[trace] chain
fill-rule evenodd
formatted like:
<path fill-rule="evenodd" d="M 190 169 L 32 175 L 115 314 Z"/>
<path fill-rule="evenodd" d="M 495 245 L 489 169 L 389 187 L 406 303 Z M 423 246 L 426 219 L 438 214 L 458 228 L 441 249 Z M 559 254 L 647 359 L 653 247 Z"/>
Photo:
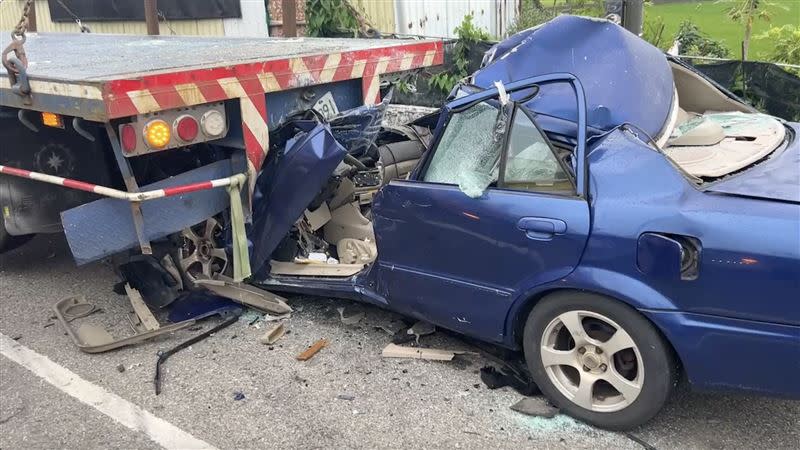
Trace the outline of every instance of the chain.
<path fill-rule="evenodd" d="M 27 31 L 28 21 L 28 17 L 34 0 L 26 0 L 26 1 L 23 7 L 23 12 L 21 17 L 19 21 L 12 31 L 12 37 L 16 39 L 24 39 L 25 32 Z"/>
<path fill-rule="evenodd" d="M 28 62 L 24 47 L 26 39 L 26 33 L 28 25 L 28 16 L 32 7 L 34 0 L 26 0 L 23 8 L 23 12 L 19 21 L 11 33 L 11 41 L 8 46 L 4 49 L 0 55 L 0 61 L 6 70 L 8 78 L 14 93 L 22 97 L 25 104 L 30 104 L 31 100 L 31 92 L 26 70 L 28 66 Z"/>

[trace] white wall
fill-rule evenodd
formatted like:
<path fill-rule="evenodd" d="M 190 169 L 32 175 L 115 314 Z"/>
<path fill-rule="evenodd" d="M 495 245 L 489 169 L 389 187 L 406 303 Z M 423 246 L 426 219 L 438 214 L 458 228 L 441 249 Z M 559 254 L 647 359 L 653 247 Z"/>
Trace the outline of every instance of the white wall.
<path fill-rule="evenodd" d="M 454 30 L 462 21 L 464 16 L 471 13 L 473 17 L 473 23 L 487 31 L 493 36 L 502 37 L 513 21 L 516 16 L 518 0 L 395 0 L 396 18 L 396 32 L 400 34 L 406 34 L 447 37 L 455 37 Z"/>
<path fill-rule="evenodd" d="M 266 7 L 265 0 L 240 0 L 242 18 L 233 18 L 223 19 L 224 32 L 226 36 L 255 37 L 262 36 L 268 36 L 268 29 Z"/>

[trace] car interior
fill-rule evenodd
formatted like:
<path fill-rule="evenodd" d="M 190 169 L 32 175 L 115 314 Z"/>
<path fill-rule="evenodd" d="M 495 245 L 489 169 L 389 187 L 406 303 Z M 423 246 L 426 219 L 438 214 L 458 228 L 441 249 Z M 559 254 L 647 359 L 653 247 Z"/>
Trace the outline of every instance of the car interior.
<path fill-rule="evenodd" d="M 712 180 L 741 170 L 765 158 L 781 146 L 786 139 L 786 128 L 778 119 L 761 113 L 728 97 L 710 82 L 677 62 L 671 62 L 678 108 L 662 134 L 666 141 L 661 143 L 664 151 L 673 161 L 690 174 L 705 180 Z"/>

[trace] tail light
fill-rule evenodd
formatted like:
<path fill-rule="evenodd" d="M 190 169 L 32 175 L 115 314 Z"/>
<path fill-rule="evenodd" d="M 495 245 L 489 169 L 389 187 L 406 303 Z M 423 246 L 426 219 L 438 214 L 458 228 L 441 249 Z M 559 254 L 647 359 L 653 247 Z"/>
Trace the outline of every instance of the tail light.
<path fill-rule="evenodd" d="M 150 120 L 145 126 L 144 131 L 145 140 L 149 147 L 156 149 L 163 149 L 169 144 L 171 137 L 171 128 L 163 119 Z"/>
<path fill-rule="evenodd" d="M 120 132 L 120 136 L 122 148 L 125 153 L 132 153 L 136 150 L 137 144 L 137 136 L 136 129 L 133 125 L 129 124 L 125 124 L 121 126 Z"/>
<path fill-rule="evenodd" d="M 217 110 L 214 110 L 204 113 L 201 119 L 201 124 L 203 131 L 207 136 L 216 138 L 222 136 L 226 128 L 226 123 L 225 118 L 221 112 Z"/>
<path fill-rule="evenodd" d="M 194 141 L 198 134 L 199 128 L 197 120 L 192 115 L 182 115 L 174 123 L 175 132 L 181 141 L 188 143 Z"/>
<path fill-rule="evenodd" d="M 137 116 L 131 118 L 130 122 L 121 124 L 118 129 L 120 142 L 125 156 L 130 157 L 211 141 L 225 137 L 228 131 L 224 102 L 213 103 Z"/>

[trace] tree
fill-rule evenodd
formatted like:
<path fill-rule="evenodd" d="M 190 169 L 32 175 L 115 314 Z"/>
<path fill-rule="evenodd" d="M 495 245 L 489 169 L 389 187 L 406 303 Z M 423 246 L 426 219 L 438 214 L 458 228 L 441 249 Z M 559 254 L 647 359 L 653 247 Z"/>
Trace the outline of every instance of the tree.
<path fill-rule="evenodd" d="M 766 21 L 770 21 L 771 17 L 766 7 L 774 6 L 774 4 L 765 0 L 720 0 L 725 3 L 730 3 L 733 5 L 725 11 L 728 18 L 744 25 L 744 38 L 742 42 L 742 59 L 747 61 L 750 42 L 751 40 L 753 23 L 758 19 Z"/>

